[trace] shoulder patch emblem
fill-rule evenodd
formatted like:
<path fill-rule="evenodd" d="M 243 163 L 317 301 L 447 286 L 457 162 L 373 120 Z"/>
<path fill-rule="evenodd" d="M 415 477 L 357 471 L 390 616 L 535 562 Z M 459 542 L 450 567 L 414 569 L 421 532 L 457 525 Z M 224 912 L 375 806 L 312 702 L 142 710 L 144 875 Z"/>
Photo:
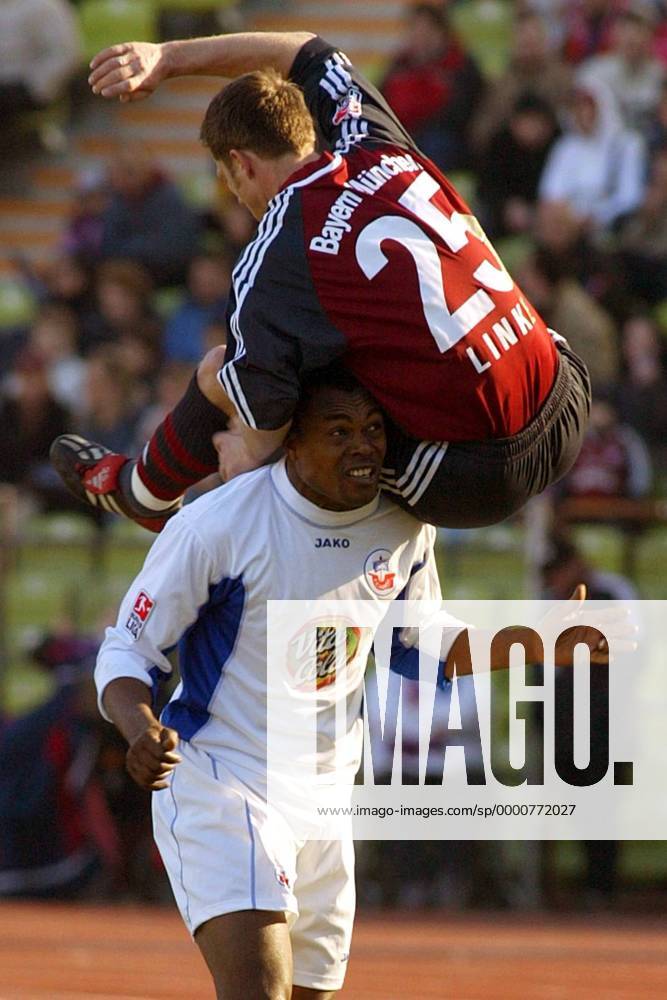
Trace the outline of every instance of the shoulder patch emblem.
<path fill-rule="evenodd" d="M 127 621 L 125 627 L 135 641 L 139 639 L 147 621 L 155 605 L 155 601 L 143 590 L 138 593 Z"/>
<path fill-rule="evenodd" d="M 332 122 L 334 126 L 338 126 L 345 120 L 349 118 L 359 119 L 362 115 L 362 94 L 356 87 L 350 87 L 344 96 L 338 100 L 336 110 L 333 116 Z"/>

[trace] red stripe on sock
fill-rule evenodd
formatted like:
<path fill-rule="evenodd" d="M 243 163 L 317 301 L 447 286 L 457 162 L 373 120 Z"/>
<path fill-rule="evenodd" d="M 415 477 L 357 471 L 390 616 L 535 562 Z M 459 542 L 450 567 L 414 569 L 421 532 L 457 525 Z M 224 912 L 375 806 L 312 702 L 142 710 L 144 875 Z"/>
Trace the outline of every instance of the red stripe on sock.
<path fill-rule="evenodd" d="M 166 489 L 158 486 L 147 473 L 146 467 L 137 461 L 137 472 L 142 483 L 152 496 L 157 499 L 166 501 L 175 500 L 184 493 L 184 488 L 177 488 L 175 487 Z"/>
<path fill-rule="evenodd" d="M 186 451 L 177 435 L 173 426 L 172 415 L 170 412 L 165 419 L 162 425 L 167 443 L 179 463 L 187 469 L 191 469 L 193 473 L 197 473 L 197 479 L 192 480 L 193 483 L 198 481 L 198 479 L 211 473 L 217 471 L 217 462 L 207 464 L 201 461 Z"/>
<path fill-rule="evenodd" d="M 180 474 L 167 465 L 160 453 L 155 440 L 151 439 L 148 450 L 148 462 L 156 468 L 172 485 L 167 485 L 154 479 L 147 465 L 142 456 L 137 463 L 137 470 L 143 484 L 150 493 L 160 500 L 174 500 L 181 496 L 185 489 L 197 481 L 190 476 Z"/>

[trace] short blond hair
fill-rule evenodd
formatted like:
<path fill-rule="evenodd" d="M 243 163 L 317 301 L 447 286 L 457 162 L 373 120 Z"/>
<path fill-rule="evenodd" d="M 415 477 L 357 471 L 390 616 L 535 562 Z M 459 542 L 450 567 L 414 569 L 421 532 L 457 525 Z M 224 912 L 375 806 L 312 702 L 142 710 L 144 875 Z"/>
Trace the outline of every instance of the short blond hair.
<path fill-rule="evenodd" d="M 213 98 L 206 112 L 200 131 L 200 137 L 215 159 L 229 165 L 229 152 L 233 149 L 249 150 L 266 159 L 274 159 L 290 153 L 300 156 L 314 148 L 316 139 L 313 121 L 300 88 L 272 69 L 244 74 L 230 83 Z"/>

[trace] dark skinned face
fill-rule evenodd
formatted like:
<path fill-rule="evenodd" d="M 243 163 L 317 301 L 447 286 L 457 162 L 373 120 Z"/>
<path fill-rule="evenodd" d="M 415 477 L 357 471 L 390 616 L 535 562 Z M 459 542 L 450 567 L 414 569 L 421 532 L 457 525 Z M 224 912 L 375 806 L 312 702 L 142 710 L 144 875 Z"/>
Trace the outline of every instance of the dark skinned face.
<path fill-rule="evenodd" d="M 383 416 L 377 404 L 362 390 L 352 392 L 330 387 L 318 389 L 310 401 L 299 431 L 290 434 L 286 442 L 287 472 L 292 485 L 307 499 L 324 509 L 338 511 L 352 510 L 371 502 L 379 490 L 379 479 L 386 448 L 386 441 Z"/>

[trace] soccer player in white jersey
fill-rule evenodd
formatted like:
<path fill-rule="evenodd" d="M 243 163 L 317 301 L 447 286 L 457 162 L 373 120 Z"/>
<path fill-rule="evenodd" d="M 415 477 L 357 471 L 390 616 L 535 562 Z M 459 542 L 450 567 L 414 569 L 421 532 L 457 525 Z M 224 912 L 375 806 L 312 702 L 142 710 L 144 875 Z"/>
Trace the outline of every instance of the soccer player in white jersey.
<path fill-rule="evenodd" d="M 153 797 L 154 832 L 182 915 L 211 970 L 218 996 L 230 1000 L 327 1000 L 342 986 L 350 944 L 355 901 L 352 839 L 302 840 L 267 799 L 267 601 L 271 599 L 363 600 L 374 627 L 361 629 L 358 651 L 346 664 L 347 727 L 336 747 L 336 765 L 348 780 L 360 764 L 362 679 L 373 634 L 392 599 L 441 600 L 433 552 L 435 531 L 378 494 L 386 441 L 382 413 L 372 396 L 343 369 L 329 369 L 312 377 L 300 401 L 281 462 L 247 474 L 197 500 L 174 517 L 159 537 L 121 606 L 117 626 L 108 630 L 95 668 L 100 708 L 128 740 L 127 768 L 139 785 L 157 792 Z M 466 640 L 464 624 L 441 612 L 438 681 L 448 681 Z M 180 682 L 159 720 L 152 712 L 152 687 L 172 669 L 166 654 L 178 643 Z M 392 669 L 413 677 L 419 656 L 413 630 L 392 647 Z M 590 642 L 594 663 L 606 658 L 594 629 L 569 628 L 570 638 L 556 654 L 556 663 L 569 663 L 575 642 Z M 316 687 L 319 713 L 333 707 L 335 694 L 318 672 Z M 522 637 L 529 658 L 533 631 Z M 491 670 L 507 666 L 492 659 Z"/>
<path fill-rule="evenodd" d="M 296 842 L 282 818 L 266 802 L 266 602 L 270 599 L 358 599 L 374 602 L 378 624 L 390 599 L 441 596 L 432 550 L 435 532 L 378 494 L 386 439 L 381 411 L 369 393 L 343 370 L 311 380 L 288 440 L 285 460 L 240 477 L 197 500 L 172 519 L 155 543 L 121 607 L 116 627 L 108 630 L 95 673 L 102 711 L 129 740 L 128 769 L 138 784 L 153 790 L 154 831 L 180 911 L 211 971 L 220 998 L 327 998 L 343 984 L 355 908 L 352 840 Z M 341 766 L 353 775 L 360 763 L 362 680 L 372 635 L 364 629 L 358 653 L 345 669 L 353 673 L 345 684 L 357 703 L 344 746 L 351 750 Z M 180 683 L 159 721 L 151 711 L 151 685 L 172 671 L 165 652 L 179 643 Z M 451 618 L 442 633 L 444 654 L 464 626 Z M 327 687 L 318 688 L 318 704 L 326 705 Z M 405 646 L 403 660 L 419 654 Z"/>

